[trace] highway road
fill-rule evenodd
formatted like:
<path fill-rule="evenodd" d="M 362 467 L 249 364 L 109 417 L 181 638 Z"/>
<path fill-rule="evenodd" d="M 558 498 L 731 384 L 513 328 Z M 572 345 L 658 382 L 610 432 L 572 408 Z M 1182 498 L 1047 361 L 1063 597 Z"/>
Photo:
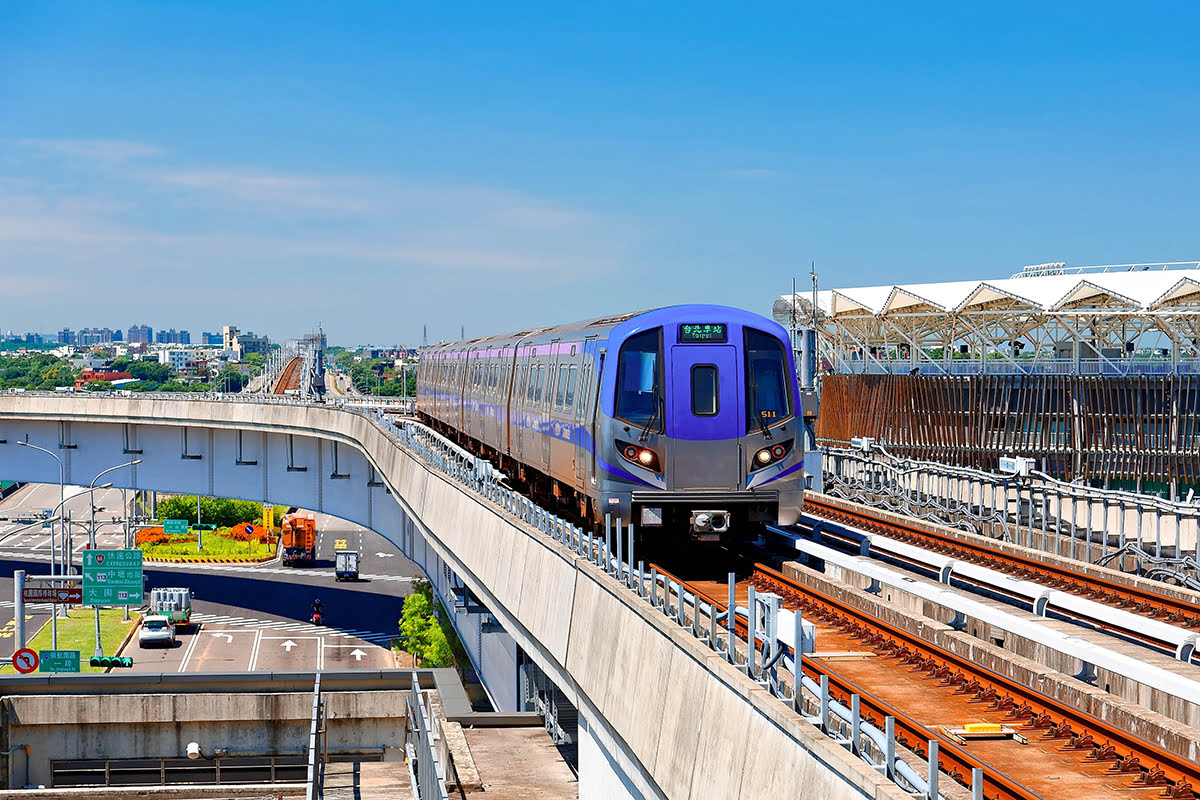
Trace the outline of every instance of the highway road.
<path fill-rule="evenodd" d="M 8 520 L 0 522 L 0 549 L 9 549 L 50 552 L 50 532 L 44 529 L 40 520 L 30 524 L 19 524 L 13 520 L 25 514 L 35 514 L 55 508 L 59 502 L 59 487 L 55 484 L 28 484 L 0 502 L 0 516 L 8 516 Z M 123 540 L 123 528 L 121 523 L 114 523 L 113 519 L 124 519 L 124 498 L 133 496 L 131 492 L 113 489 L 95 491 L 98 546 L 106 548 L 122 547 Z M 78 563 L 80 553 L 88 543 L 89 509 L 87 491 L 81 487 L 65 487 L 66 507 L 73 520 L 71 546 L 73 558 Z"/>
<path fill-rule="evenodd" d="M 404 597 L 411 592 L 412 579 L 423 574 L 389 542 L 374 532 L 339 519 L 318 513 L 318 557 L 314 564 L 297 568 L 283 567 L 278 560 L 261 565 L 146 565 L 147 588 L 181 586 L 192 588 L 195 625 L 181 634 L 174 648 L 139 648 L 134 641 L 123 654 L 134 658 L 134 672 L 379 668 L 393 666 L 388 645 L 396 633 Z M 18 545 L 20 537 L 0 544 L 0 656 L 11 656 L 11 647 L 4 646 L 4 632 L 12 629 L 13 599 L 12 573 L 19 568 L 42 575 L 48 573 L 49 549 Z M 334 548 L 357 549 L 362 554 L 360 582 L 337 582 L 333 573 Z M 48 618 L 46 605 L 27 609 L 29 635 Z M 314 626 L 309 623 L 312 600 L 318 596 L 324 605 L 326 625 Z"/>

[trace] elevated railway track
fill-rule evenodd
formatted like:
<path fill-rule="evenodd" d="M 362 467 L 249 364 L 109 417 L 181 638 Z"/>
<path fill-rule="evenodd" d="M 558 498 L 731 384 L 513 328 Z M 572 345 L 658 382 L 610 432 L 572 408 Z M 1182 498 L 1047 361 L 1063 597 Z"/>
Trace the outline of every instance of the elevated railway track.
<path fill-rule="evenodd" d="M 903 523 L 893 515 L 878 514 L 865 507 L 852 507 L 844 503 L 835 503 L 810 495 L 805 498 L 805 511 L 815 516 L 883 535 L 913 545 L 962 560 L 1133 613 L 1193 630 L 1200 630 L 1200 604 L 1169 591 L 1174 587 L 1164 586 L 1161 593 L 1146 585 L 1147 581 L 1128 580 L 1118 574 L 1108 575 L 1097 569 L 1082 570 L 1048 559 L 1039 559 L 1012 552 L 1012 548 L 999 548 L 992 540 L 982 537 L 962 536 L 931 530 L 929 526 Z"/>
<path fill-rule="evenodd" d="M 279 379 L 273 389 L 273 393 L 279 395 L 286 394 L 289 390 L 298 391 L 301 387 L 302 370 L 304 362 L 303 358 L 297 357 L 290 360 L 281 373 Z"/>
<path fill-rule="evenodd" d="M 1037 798 L 1127 798 L 1132 797 L 1195 798 L 1195 787 L 1200 785 L 1200 765 L 1173 751 L 1131 733 L 1118 724 L 1092 716 L 1069 703 L 1031 689 L 1016 679 L 978 665 L 970 658 L 939 647 L 900 626 L 878 618 L 844 600 L 801 583 L 772 568 L 759 564 L 735 589 L 738 605 L 749 602 L 750 587 L 782 597 L 782 607 L 816 623 L 817 652 L 801 657 L 803 675 L 815 682 L 828 681 L 831 699 L 847 707 L 857 705 L 863 718 L 882 730 L 891 717 L 897 742 L 922 758 L 929 758 L 929 741 L 937 741 L 936 757 L 940 771 L 989 800 L 1033 800 Z M 683 581 L 659 569 L 659 573 L 723 614 L 729 604 L 716 599 L 724 586 Z M 994 738 L 967 739 L 959 732 L 972 723 L 999 729 Z M 982 769 L 982 789 L 972 786 L 971 775 Z M 748 628 L 739 613 L 736 629 L 744 639 Z"/>

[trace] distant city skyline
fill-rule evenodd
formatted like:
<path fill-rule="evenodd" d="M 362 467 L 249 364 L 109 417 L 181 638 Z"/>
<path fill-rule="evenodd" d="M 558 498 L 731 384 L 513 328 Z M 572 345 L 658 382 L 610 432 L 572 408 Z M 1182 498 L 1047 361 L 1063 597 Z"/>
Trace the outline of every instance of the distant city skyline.
<path fill-rule="evenodd" d="M 1024 265 L 1052 261 L 1086 264 L 1199 259 L 1199 58 L 1194 40 L 1200 7 L 1190 3 L 1053 5 L 1044 3 L 791 5 L 499 4 L 463 7 L 373 3 L 150 4 L 7 2 L 0 41 L 0 282 L 4 329 L 52 332 L 102 317 L 155 320 L 196 333 L 211 319 L 236 319 L 281 341 L 324 327 L 335 343 L 419 343 L 427 324 L 431 341 L 484 335 L 687 301 L 727 303 L 761 313 L 815 262 L 824 287 L 1005 277 Z"/>

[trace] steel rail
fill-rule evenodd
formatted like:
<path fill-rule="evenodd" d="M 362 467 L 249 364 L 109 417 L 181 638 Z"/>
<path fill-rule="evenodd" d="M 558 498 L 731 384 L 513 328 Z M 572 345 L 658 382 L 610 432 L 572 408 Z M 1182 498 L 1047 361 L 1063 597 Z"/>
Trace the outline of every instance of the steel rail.
<path fill-rule="evenodd" d="M 980 543 L 965 541 L 943 534 L 876 517 L 867 512 L 848 509 L 807 496 L 805 507 L 828 519 L 850 523 L 866 529 L 986 566 L 1058 589 L 1067 591 L 1135 613 L 1194 628 L 1200 628 L 1200 606 L 1096 575 L 1086 575 L 1024 556 L 1003 552 L 989 546 L 983 536 Z"/>
<path fill-rule="evenodd" d="M 272 394 L 284 394 L 287 389 L 292 388 L 299 389 L 299 381 L 295 376 L 300 367 L 302 359 L 298 357 L 294 357 L 288 364 L 282 372 L 273 390 Z M 290 385 L 295 382 L 295 386 Z"/>
<path fill-rule="evenodd" d="M 802 585 L 770 567 L 758 564 L 752 580 L 756 587 L 776 592 L 795 606 L 803 606 L 856 638 L 864 638 L 873 649 L 882 650 L 942 679 L 963 692 L 973 692 L 976 699 L 990 701 L 996 711 L 1008 711 L 1008 717 L 1033 729 L 1045 731 L 1045 736 L 1065 739 L 1069 750 L 1092 749 L 1087 758 L 1096 763 L 1113 761 L 1112 775 L 1137 775 L 1132 788 L 1167 787 L 1172 793 L 1164 797 L 1193 798 L 1193 787 L 1200 784 L 1200 767 L 1195 762 L 1011 679 L 928 642 L 916 635 L 880 620 L 814 588 Z M 917 744 L 938 736 L 926 736 L 923 730 Z"/>
<path fill-rule="evenodd" d="M 1072 609 L 1068 609 L 1055 605 L 1050 608 L 1058 616 L 1143 645 L 1155 651 L 1172 657 L 1176 656 L 1176 643 L 1154 636 L 1143 631 L 1121 626 L 1104 619 Z M 1000 595 L 1020 605 L 1028 605 L 1030 597 L 1019 592 L 963 574 L 955 572 L 952 577 L 956 581 L 966 584 L 978 593 Z M 881 550 L 878 554 L 885 563 L 894 563 L 909 571 L 925 574 L 938 571 L 932 565 L 900 553 Z M 820 538 L 835 539 L 858 550 L 860 542 L 853 535 L 826 528 L 820 531 Z"/>
<path fill-rule="evenodd" d="M 882 730 L 886 718 L 893 717 L 896 729 L 896 741 L 921 757 L 928 759 L 928 740 L 937 739 L 939 770 L 965 786 L 969 786 L 969 777 L 975 767 L 983 770 L 984 797 L 990 800 L 1042 800 L 1041 795 L 1009 778 L 988 763 L 980 759 L 942 732 L 926 726 L 902 711 L 882 701 L 823 664 L 815 663 L 813 659 L 803 658 L 802 669 L 807 676 L 819 683 L 822 676 L 828 676 L 831 694 L 844 705 L 849 706 L 851 695 L 859 695 L 862 717 Z M 663 576 L 722 612 L 726 610 L 728 604 L 717 600 L 701 590 L 655 565 L 651 565 Z M 748 633 L 746 625 L 739 617 L 734 628 L 743 637 Z M 788 593 L 781 593 L 786 601 Z"/>

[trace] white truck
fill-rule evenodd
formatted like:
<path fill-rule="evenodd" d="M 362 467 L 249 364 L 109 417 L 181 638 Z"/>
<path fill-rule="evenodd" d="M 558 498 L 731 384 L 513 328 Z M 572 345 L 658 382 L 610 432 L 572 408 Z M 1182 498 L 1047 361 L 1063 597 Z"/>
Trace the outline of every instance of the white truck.
<path fill-rule="evenodd" d="M 163 615 L 168 618 L 171 624 L 177 628 L 186 627 L 190 625 L 192 593 L 189 588 L 156 588 L 151 590 L 149 602 L 150 615 Z"/>
<path fill-rule="evenodd" d="M 335 552 L 335 577 L 337 581 L 357 581 L 359 573 L 359 555 L 358 551 L 340 550 Z"/>

